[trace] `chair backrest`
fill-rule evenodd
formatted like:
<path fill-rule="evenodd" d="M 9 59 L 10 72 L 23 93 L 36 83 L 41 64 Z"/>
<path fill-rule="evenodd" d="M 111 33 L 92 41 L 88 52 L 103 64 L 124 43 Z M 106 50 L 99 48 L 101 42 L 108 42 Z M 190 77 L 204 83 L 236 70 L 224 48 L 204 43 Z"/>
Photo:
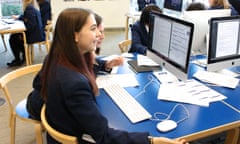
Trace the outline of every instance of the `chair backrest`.
<path fill-rule="evenodd" d="M 41 111 L 41 120 L 44 127 L 50 136 L 56 140 L 57 141 L 63 144 L 78 144 L 77 137 L 72 136 L 64 134 L 58 131 L 51 127 L 48 123 L 45 115 L 46 109 L 46 105 L 44 104 Z"/>
<path fill-rule="evenodd" d="M 124 40 L 120 42 L 119 42 L 118 46 L 119 46 L 121 53 L 129 52 L 128 51 L 128 50 L 130 46 L 132 41 L 130 40 Z"/>
<path fill-rule="evenodd" d="M 14 80 L 23 76 L 26 75 L 33 73 L 36 73 L 41 69 L 42 65 L 43 64 L 36 64 L 34 65 L 26 66 L 15 70 L 8 73 L 4 75 L 0 78 L 0 88 L 3 89 L 4 94 L 5 96 L 10 109 L 9 112 L 10 112 L 10 116 L 13 114 L 11 113 L 15 113 L 14 105 L 12 97 L 10 93 L 7 85 L 13 80 Z"/>
<path fill-rule="evenodd" d="M 46 43 L 47 52 L 49 52 L 50 47 L 51 43 L 50 39 L 52 39 L 50 37 L 53 32 L 53 28 L 52 23 L 51 21 L 48 21 L 47 25 L 45 27 L 46 41 L 45 39 Z"/>

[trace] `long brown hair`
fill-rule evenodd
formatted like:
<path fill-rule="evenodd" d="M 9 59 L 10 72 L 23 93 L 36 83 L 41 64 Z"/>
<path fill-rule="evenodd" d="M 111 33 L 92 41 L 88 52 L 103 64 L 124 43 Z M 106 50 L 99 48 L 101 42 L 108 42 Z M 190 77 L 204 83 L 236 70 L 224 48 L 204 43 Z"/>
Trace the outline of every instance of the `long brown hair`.
<path fill-rule="evenodd" d="M 47 90 L 48 84 L 47 80 L 55 76 L 55 67 L 59 64 L 63 65 L 73 70 L 77 71 L 81 73 L 87 77 L 92 87 L 94 94 L 97 95 L 98 89 L 96 83 L 93 68 L 94 55 L 90 52 L 84 54 L 81 54 L 80 50 L 77 46 L 75 39 L 75 32 L 79 32 L 85 24 L 89 16 L 94 13 L 89 10 L 81 8 L 69 8 L 62 11 L 59 16 L 56 23 L 54 33 L 53 40 L 48 57 L 43 68 L 42 79 L 42 87 L 41 94 L 46 101 L 47 97 Z"/>

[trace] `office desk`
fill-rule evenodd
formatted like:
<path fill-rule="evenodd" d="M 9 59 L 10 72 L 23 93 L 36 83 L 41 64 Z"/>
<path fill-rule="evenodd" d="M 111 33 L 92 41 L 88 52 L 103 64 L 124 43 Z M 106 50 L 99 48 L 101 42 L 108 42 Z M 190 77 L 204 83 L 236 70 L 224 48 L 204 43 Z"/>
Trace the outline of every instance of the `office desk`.
<path fill-rule="evenodd" d="M 26 38 L 25 31 L 26 29 L 24 23 L 21 21 L 15 21 L 15 23 L 11 24 L 7 24 L 11 27 L 7 29 L 4 29 L 0 30 L 0 33 L 2 36 L 4 42 L 4 37 L 3 35 L 7 34 L 22 33 L 23 37 L 25 52 L 26 54 L 28 51 Z M 29 61 L 27 56 L 25 53 L 26 63 L 28 65 L 29 65 Z"/>
<path fill-rule="evenodd" d="M 118 129 L 126 130 L 131 132 L 136 131 L 140 132 L 147 131 L 154 136 L 162 136 L 170 138 L 176 138 L 180 137 L 184 138 L 189 141 L 195 140 L 215 134 L 225 131 L 229 131 L 228 135 L 227 144 L 234 144 L 238 139 L 239 130 L 238 128 L 240 125 L 240 114 L 227 106 L 221 102 L 217 102 L 211 103 L 209 107 L 203 107 L 195 105 L 187 104 L 183 104 L 188 110 L 190 114 L 190 118 L 178 124 L 177 128 L 175 130 L 165 133 L 159 132 L 156 128 L 157 121 L 146 120 L 135 124 L 132 124 L 111 99 L 102 88 L 100 94 L 97 98 L 97 102 L 100 110 L 107 119 L 108 119 L 110 127 Z M 146 88 L 146 92 L 136 98 L 138 102 L 142 104 L 152 115 L 156 112 L 160 112 L 169 114 L 170 112 L 177 103 L 165 101 L 161 101 L 157 99 L 159 83 L 153 82 Z M 129 87 L 125 89 L 133 96 L 138 94 L 149 81 L 149 76 L 154 76 L 150 73 L 146 72 L 147 73 L 140 73 L 136 74 L 136 77 L 140 85 L 141 86 L 135 87 Z M 240 87 L 234 90 L 232 90 L 225 88 L 216 88 L 212 87 L 229 98 L 226 101 L 233 103 L 239 104 L 240 100 L 239 95 L 240 91 Z M 171 119 L 177 121 L 184 117 L 183 109 L 179 107 L 174 112 Z M 133 73 L 129 68 L 127 63 L 120 67 L 118 73 Z M 190 64 L 190 78 L 193 73 L 199 70 L 203 70 L 204 69 L 194 64 Z M 239 101 L 234 101 L 236 99 Z"/>

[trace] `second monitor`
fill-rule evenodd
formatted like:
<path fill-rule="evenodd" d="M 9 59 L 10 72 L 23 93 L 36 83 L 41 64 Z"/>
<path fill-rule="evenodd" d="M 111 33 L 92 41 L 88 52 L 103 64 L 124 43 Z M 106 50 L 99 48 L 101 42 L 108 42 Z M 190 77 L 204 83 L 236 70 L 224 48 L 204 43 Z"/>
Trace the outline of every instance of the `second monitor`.
<path fill-rule="evenodd" d="M 219 9 L 215 10 L 206 10 L 188 11 L 184 11 L 183 14 L 183 19 L 193 23 L 194 25 L 194 34 L 192 46 L 192 55 L 202 54 L 206 54 L 207 52 L 208 41 L 207 37 L 209 30 L 209 20 L 214 17 L 217 17 L 230 16 L 230 9 Z"/>
<path fill-rule="evenodd" d="M 191 46 L 192 42 L 194 25 L 192 23 L 188 22 L 156 12 L 152 12 L 150 18 L 151 18 L 150 22 L 149 31 L 149 50 L 153 52 L 153 53 L 157 55 L 159 60 L 156 62 L 159 62 L 161 66 L 165 68 L 174 75 L 181 80 L 186 80 L 188 76 L 187 76 L 189 61 L 191 50 Z"/>

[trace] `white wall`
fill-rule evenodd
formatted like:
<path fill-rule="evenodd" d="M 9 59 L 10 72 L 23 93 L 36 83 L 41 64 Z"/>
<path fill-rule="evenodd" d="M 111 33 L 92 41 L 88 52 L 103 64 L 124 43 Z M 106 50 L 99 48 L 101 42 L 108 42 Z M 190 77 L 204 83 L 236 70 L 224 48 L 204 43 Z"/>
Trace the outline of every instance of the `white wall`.
<path fill-rule="evenodd" d="M 90 9 L 97 13 L 103 17 L 104 21 L 105 28 L 124 28 L 126 19 L 125 15 L 130 9 L 130 1 L 128 0 L 102 0 L 94 1 L 96 0 L 86 1 L 81 1 L 75 0 L 71 1 L 57 0 L 51 0 L 52 11 L 53 15 L 53 22 L 55 23 L 58 16 L 61 11 L 66 8 L 75 7 L 81 7 Z"/>

